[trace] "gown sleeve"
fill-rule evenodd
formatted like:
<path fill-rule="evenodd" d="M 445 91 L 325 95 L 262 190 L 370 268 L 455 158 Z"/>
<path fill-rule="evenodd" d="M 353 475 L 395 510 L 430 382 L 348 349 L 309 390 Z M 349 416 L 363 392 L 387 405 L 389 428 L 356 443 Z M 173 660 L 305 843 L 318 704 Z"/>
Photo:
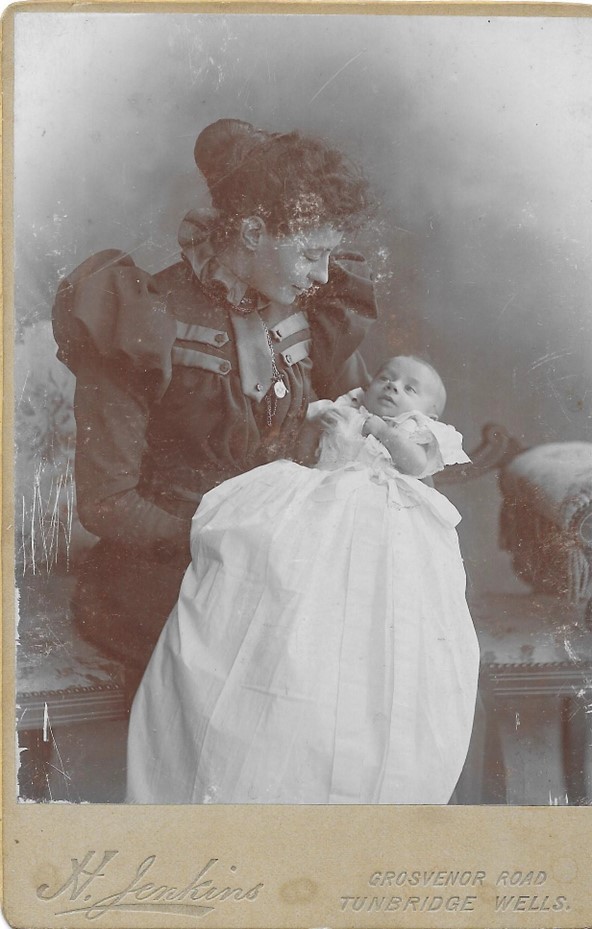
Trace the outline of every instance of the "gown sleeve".
<path fill-rule="evenodd" d="M 135 267 L 132 260 L 121 252 L 103 252 L 84 263 L 60 285 L 54 307 L 53 322 L 59 357 L 73 372 L 77 379 L 74 402 L 77 430 L 75 469 L 78 511 L 81 522 L 89 531 L 102 538 L 149 550 L 152 557 L 166 559 L 185 552 L 189 558 L 189 520 L 174 516 L 142 496 L 139 490 L 141 465 L 146 447 L 146 436 L 151 408 L 164 393 L 171 377 L 171 353 L 175 335 L 175 322 L 165 311 L 149 275 Z"/>
<path fill-rule="evenodd" d="M 366 386 L 370 379 L 363 359 L 358 349 L 369 327 L 378 317 L 372 278 L 367 263 L 361 255 L 353 253 L 337 253 L 330 260 L 329 282 L 307 298 L 306 305 L 313 337 L 312 360 L 313 387 L 318 397 L 327 397 L 334 399 L 355 387 Z"/>
<path fill-rule="evenodd" d="M 427 459 L 426 468 L 418 477 L 422 479 L 433 475 L 448 465 L 470 463 L 470 459 L 462 449 L 462 435 L 451 425 L 434 420 L 420 412 L 411 412 L 399 417 L 392 421 L 393 427 L 405 430 L 412 441 L 426 448 Z"/>

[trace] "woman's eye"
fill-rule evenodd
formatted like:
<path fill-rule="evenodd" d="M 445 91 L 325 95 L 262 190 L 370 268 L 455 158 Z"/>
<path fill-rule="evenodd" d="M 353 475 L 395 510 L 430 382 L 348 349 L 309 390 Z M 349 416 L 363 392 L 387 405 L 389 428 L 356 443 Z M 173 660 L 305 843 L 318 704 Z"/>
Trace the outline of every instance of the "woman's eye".
<path fill-rule="evenodd" d="M 304 258 L 310 262 L 315 264 L 322 257 L 322 253 L 318 252 L 304 252 Z"/>

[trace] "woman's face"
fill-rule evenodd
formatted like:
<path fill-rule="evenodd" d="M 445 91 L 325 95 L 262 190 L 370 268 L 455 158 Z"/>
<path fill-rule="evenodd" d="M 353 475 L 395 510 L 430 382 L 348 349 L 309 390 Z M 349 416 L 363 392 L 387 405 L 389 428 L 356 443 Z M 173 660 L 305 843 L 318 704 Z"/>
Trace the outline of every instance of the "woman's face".
<path fill-rule="evenodd" d="M 324 284 L 328 282 L 329 270 L 328 264 L 331 252 L 340 244 L 343 234 L 329 225 L 325 225 L 285 236 L 273 236 L 265 230 L 261 231 L 253 257 L 249 284 L 271 300 L 284 305 L 290 305 L 302 294 L 316 284 Z"/>

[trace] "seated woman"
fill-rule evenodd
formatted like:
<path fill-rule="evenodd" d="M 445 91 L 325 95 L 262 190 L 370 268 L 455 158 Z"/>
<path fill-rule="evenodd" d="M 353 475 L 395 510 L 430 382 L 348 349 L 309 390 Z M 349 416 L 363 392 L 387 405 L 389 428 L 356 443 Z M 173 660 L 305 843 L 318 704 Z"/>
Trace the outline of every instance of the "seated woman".
<path fill-rule="evenodd" d="M 356 350 L 376 313 L 372 285 L 364 261 L 357 255 L 336 253 L 344 234 L 356 228 L 369 214 L 368 184 L 358 169 L 324 142 L 297 133 L 267 134 L 237 120 L 222 120 L 206 128 L 198 137 L 194 155 L 210 189 L 213 208 L 188 214 L 180 228 L 181 260 L 152 277 L 137 267 L 128 254 L 107 250 L 87 260 L 61 284 L 54 309 L 54 330 L 61 360 L 76 374 L 75 410 L 77 426 L 76 471 L 77 506 L 82 524 L 99 538 L 81 572 L 73 606 L 75 618 L 84 635 L 125 662 L 132 695 L 175 600 L 188 562 L 191 519 L 203 494 L 225 480 L 271 460 L 290 457 L 310 400 L 335 396 L 368 380 Z"/>

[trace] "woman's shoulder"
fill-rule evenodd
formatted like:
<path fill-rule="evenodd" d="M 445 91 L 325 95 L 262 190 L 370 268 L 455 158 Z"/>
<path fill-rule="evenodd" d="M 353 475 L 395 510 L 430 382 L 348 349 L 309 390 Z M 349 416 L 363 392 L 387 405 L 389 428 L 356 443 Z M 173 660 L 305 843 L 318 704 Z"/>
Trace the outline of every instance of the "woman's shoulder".
<path fill-rule="evenodd" d="M 89 258 L 63 279 L 59 286 L 53 310 L 53 328 L 58 347 L 58 356 L 74 373 L 89 353 L 95 353 L 105 359 L 120 359 L 143 371 L 170 369 L 170 355 L 176 332 L 175 319 L 167 310 L 163 287 L 158 278 L 139 268 L 129 254 L 116 250 L 105 250 Z"/>
<path fill-rule="evenodd" d="M 303 300 L 303 308 L 307 312 L 312 336 L 312 357 L 316 392 L 322 395 L 326 392 L 331 393 L 364 378 L 364 365 L 356 353 L 368 330 L 377 317 L 377 308 L 372 277 L 370 270 L 364 258 L 356 253 L 341 252 L 333 255 L 330 262 L 328 283 L 312 290 Z"/>

